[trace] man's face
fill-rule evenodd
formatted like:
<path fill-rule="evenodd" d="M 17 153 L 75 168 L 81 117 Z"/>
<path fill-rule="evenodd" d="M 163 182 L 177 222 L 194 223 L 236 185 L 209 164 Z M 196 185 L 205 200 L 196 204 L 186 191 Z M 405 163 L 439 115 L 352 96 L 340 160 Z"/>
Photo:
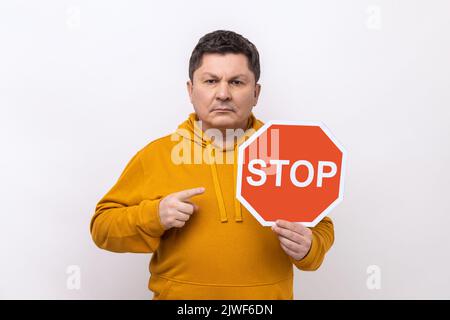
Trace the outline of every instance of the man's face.
<path fill-rule="evenodd" d="M 260 91 L 260 85 L 255 83 L 255 78 L 253 73 L 248 67 L 248 58 L 243 54 L 218 54 L 215 53 L 211 54 L 204 54 L 202 60 L 202 65 L 193 73 L 193 83 L 188 81 L 187 86 L 191 102 L 193 104 L 195 111 L 202 123 L 203 131 L 213 127 L 222 130 L 229 128 L 234 129 L 240 128 L 245 129 L 249 117 L 253 107 L 257 104 Z"/>

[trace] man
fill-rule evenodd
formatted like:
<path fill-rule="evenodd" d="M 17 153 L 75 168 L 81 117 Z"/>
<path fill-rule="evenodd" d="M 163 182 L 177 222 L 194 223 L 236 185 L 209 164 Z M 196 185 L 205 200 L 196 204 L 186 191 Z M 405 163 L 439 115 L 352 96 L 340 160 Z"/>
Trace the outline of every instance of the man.
<path fill-rule="evenodd" d="M 113 187 L 98 203 L 91 224 L 91 233 L 94 241 L 100 248 L 116 252 L 151 253 L 149 289 L 155 293 L 153 299 L 293 299 L 293 265 L 302 270 L 317 270 L 334 240 L 333 222 L 327 216 L 315 228 L 307 228 L 299 224 L 280 220 L 271 228 L 263 227 L 235 198 L 236 174 L 236 155 L 238 146 L 263 125 L 251 112 L 257 103 L 261 88 L 258 82 L 260 74 L 259 55 L 255 46 L 245 38 L 231 31 L 218 30 L 202 37 L 193 51 L 190 60 L 187 89 L 195 111 L 174 133 L 151 142 L 134 155 Z"/>

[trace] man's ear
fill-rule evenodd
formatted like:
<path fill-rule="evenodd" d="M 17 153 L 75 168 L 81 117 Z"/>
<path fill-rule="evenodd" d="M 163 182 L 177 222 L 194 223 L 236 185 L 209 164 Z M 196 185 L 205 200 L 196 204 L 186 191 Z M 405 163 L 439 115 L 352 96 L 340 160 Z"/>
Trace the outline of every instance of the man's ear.
<path fill-rule="evenodd" d="M 193 85 L 191 81 L 192 80 L 188 80 L 186 83 L 186 85 L 188 92 L 191 103 L 192 103 L 192 89 Z"/>
<path fill-rule="evenodd" d="M 261 89 L 261 85 L 260 84 L 256 84 L 255 86 L 254 93 L 254 106 L 256 106 L 256 104 L 257 104 Z"/>

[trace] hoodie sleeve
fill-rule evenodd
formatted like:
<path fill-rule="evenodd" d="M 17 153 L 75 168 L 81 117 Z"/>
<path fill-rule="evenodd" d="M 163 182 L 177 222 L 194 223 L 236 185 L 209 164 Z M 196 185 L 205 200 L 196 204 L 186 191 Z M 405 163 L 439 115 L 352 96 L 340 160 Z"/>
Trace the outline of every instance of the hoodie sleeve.
<path fill-rule="evenodd" d="M 334 242 L 334 229 L 332 220 L 328 217 L 324 217 L 314 228 L 311 228 L 312 234 L 312 242 L 310 250 L 306 256 L 300 260 L 296 260 L 289 256 L 290 259 L 298 269 L 305 271 L 314 271 L 318 269 L 321 265 L 323 261 L 328 250 L 330 249 Z"/>
<path fill-rule="evenodd" d="M 144 172 L 140 157 L 140 150 L 129 162 L 120 176 L 116 183 L 100 201 L 96 206 L 94 215 L 91 221 L 90 226 L 91 235 L 93 240 L 97 246 L 103 249 L 115 252 L 151 253 L 157 249 L 160 241 L 160 236 L 165 232 L 159 218 L 159 203 L 161 199 L 146 199 L 143 194 L 144 180 Z"/>

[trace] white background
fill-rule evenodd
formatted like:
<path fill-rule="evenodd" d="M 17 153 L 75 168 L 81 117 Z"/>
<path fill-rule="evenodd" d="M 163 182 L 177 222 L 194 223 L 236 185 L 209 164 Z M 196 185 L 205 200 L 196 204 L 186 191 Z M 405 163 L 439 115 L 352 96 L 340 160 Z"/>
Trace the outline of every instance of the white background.
<path fill-rule="evenodd" d="M 149 299 L 152 295 L 147 288 L 149 255 L 115 254 L 97 249 L 90 238 L 89 225 L 96 203 L 109 190 L 135 152 L 154 139 L 172 132 L 192 110 L 185 87 L 188 76 L 188 59 L 199 37 L 218 29 L 231 29 L 250 39 L 261 53 L 262 93 L 255 113 L 259 119 L 322 120 L 349 151 L 344 202 L 331 214 L 335 224 L 336 241 L 320 270 L 315 272 L 295 272 L 295 299 L 337 299 L 450 298 L 449 168 L 450 104 L 450 2 L 445 0 L 299 1 L 75 1 L 21 1 L 5 0 L 0 3 L 0 67 L 1 147 L 0 298 L 87 299 Z M 67 288 L 68 268 L 73 264 L 81 271 L 81 286 L 78 290 Z M 376 265 L 381 273 L 381 289 L 370 289 L 368 266 Z"/>

